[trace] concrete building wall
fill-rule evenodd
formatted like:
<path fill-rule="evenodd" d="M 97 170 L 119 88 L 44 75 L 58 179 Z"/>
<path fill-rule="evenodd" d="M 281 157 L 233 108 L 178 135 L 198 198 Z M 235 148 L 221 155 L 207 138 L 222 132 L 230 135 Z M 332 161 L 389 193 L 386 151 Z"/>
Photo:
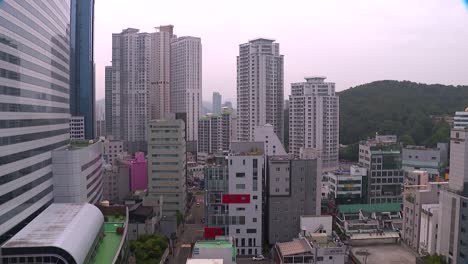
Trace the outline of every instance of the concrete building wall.
<path fill-rule="evenodd" d="M 229 226 L 229 236 L 235 237 L 237 252 L 238 255 L 257 255 L 262 253 L 263 244 L 263 232 L 262 228 L 263 218 L 262 210 L 263 202 L 263 181 L 266 173 L 265 160 L 261 143 L 253 142 L 233 142 L 231 152 L 228 157 L 228 172 L 229 178 L 228 189 L 229 195 L 240 195 L 249 196 L 249 202 L 237 202 L 229 203 L 228 211 L 230 217 L 236 219 Z"/>
<path fill-rule="evenodd" d="M 103 178 L 102 142 L 97 142 L 88 146 L 75 149 L 56 150 L 52 154 L 53 179 L 54 183 L 54 202 L 63 203 L 79 203 L 88 202 L 94 204 L 100 202 L 102 198 Z"/>
<path fill-rule="evenodd" d="M 451 131 L 450 160 L 450 172 L 449 181 L 450 189 L 461 192 L 463 191 L 465 186 L 468 181 L 468 164 L 467 160 L 468 154 L 468 130 L 462 129 L 454 129 Z"/>
<path fill-rule="evenodd" d="M 419 247 L 419 254 L 427 254 L 432 255 L 436 254 L 437 244 L 438 242 L 437 235 L 439 223 L 438 221 L 440 208 L 438 203 L 436 204 L 426 204 L 422 205 L 421 216 L 420 232 Z"/>
<path fill-rule="evenodd" d="M 447 188 L 447 183 L 433 183 L 428 185 L 427 189 L 417 190 L 407 189 L 403 195 L 404 196 L 403 203 L 403 224 L 402 237 L 404 241 L 410 247 L 418 253 L 420 249 L 420 239 L 421 223 L 422 211 L 423 205 L 429 204 L 433 204 L 438 203 L 439 199 L 439 193 Z"/>
<path fill-rule="evenodd" d="M 268 208 L 267 229 L 268 241 L 271 245 L 272 243 L 289 241 L 297 237 L 300 230 L 300 217 L 303 215 L 320 215 L 321 189 L 321 169 L 319 160 L 289 160 L 288 158 L 272 157 L 268 162 L 268 176 L 267 180 L 268 186 Z"/>
<path fill-rule="evenodd" d="M 287 154 L 283 145 L 281 141 L 275 133 L 274 131 L 274 127 L 273 126 L 269 124 L 264 124 L 266 125 L 256 127 L 254 134 L 254 141 L 259 142 L 264 142 L 265 148 L 265 152 L 267 156 L 283 155 L 287 155 Z"/>
<path fill-rule="evenodd" d="M 177 211 L 184 213 L 186 209 L 186 152 L 185 129 L 185 123 L 181 120 L 153 120 L 149 122 L 148 133 L 148 191 L 150 196 L 163 197 L 163 215 L 175 215 Z"/>

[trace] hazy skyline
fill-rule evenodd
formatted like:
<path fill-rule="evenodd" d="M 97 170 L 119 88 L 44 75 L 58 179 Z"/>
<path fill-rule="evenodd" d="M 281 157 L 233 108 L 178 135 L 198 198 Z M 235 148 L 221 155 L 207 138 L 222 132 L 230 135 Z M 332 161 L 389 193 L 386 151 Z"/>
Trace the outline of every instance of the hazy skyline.
<path fill-rule="evenodd" d="M 201 38 L 203 51 L 203 100 L 211 101 L 212 91 L 219 91 L 225 100 L 236 101 L 236 58 L 240 44 L 258 37 L 273 38 L 280 44 L 280 51 L 285 57 L 285 98 L 290 94 L 290 83 L 302 81 L 304 76 L 325 75 L 328 81 L 336 82 L 337 91 L 361 84 L 383 79 L 408 80 L 417 82 L 468 85 L 468 12 L 463 0 L 384 0 L 380 1 L 370 0 L 348 1 L 344 0 L 272 1 L 259 0 L 253 1 L 242 0 L 234 1 L 198 1 L 182 0 L 163 1 L 141 0 L 126 1 L 122 0 L 107 1 L 97 0 L 95 8 L 95 35 L 96 99 L 104 98 L 104 66 L 111 65 L 112 43 L 112 33 L 119 33 L 126 28 L 138 28 L 142 32 L 155 32 L 154 26 L 174 24 L 174 32 L 179 36 L 189 35 Z"/>

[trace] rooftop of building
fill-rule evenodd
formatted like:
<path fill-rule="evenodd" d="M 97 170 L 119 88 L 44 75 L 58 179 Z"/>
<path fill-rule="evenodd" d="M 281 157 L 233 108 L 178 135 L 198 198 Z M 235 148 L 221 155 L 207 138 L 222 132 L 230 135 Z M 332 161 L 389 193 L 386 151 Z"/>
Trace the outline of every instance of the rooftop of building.
<path fill-rule="evenodd" d="M 417 262 L 415 256 L 408 247 L 397 244 L 373 244 L 375 245 L 352 247 L 351 252 L 356 259 L 361 263 L 370 263 L 389 264 L 393 263 L 406 264 L 413 264 Z"/>
<path fill-rule="evenodd" d="M 69 149 L 78 149 L 86 147 L 92 145 L 98 141 L 90 140 L 71 140 Z"/>
<path fill-rule="evenodd" d="M 311 252 L 311 248 L 307 242 L 306 239 L 298 239 L 293 241 L 278 243 L 276 245 L 282 256 L 288 256 L 307 253 Z"/>
<path fill-rule="evenodd" d="M 233 248 L 234 246 L 231 241 L 227 240 L 200 240 L 202 241 L 197 241 L 194 246 L 194 247 L 201 248 Z"/>
<path fill-rule="evenodd" d="M 187 260 L 186 264 L 223 264 L 224 262 L 224 260 L 222 259 L 187 259 Z"/>
<path fill-rule="evenodd" d="M 264 154 L 264 142 L 232 142 L 229 154 L 229 156 L 260 156 Z"/>
<path fill-rule="evenodd" d="M 104 228 L 104 235 L 97 248 L 96 249 L 95 257 L 93 259 L 89 264 L 112 263 L 118 254 L 125 236 L 120 233 L 124 230 L 126 222 L 126 215 L 123 215 L 122 208 L 125 212 L 125 207 L 120 206 L 117 208 L 122 210 L 113 210 L 113 207 L 100 207 L 100 209 L 104 211 L 105 219 Z"/>
<path fill-rule="evenodd" d="M 70 204 L 64 203 L 62 204 L 52 204 L 38 216 L 2 246 L 2 248 L 27 248 L 48 247 L 61 248 L 70 254 L 77 263 L 83 263 L 85 260 L 94 241 L 99 234 L 105 218 L 98 208 L 90 204 Z M 95 262 L 98 263 L 112 263 L 110 262 Z"/>
<path fill-rule="evenodd" d="M 365 212 L 371 213 L 372 212 L 397 212 L 401 211 L 401 207 L 400 203 L 383 203 L 379 204 L 359 204 L 339 205 L 338 208 L 340 213 L 359 213 L 360 211 Z"/>

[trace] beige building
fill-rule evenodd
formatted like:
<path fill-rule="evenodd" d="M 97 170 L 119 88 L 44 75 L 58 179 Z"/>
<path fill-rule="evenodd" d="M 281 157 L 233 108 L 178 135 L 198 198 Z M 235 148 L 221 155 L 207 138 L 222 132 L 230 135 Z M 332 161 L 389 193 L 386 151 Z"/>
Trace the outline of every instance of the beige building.
<path fill-rule="evenodd" d="M 181 120 L 172 119 L 174 120 L 153 120 L 149 121 L 148 130 L 148 190 L 149 196 L 162 197 L 163 205 L 162 211 L 163 215 L 175 215 L 177 211 L 183 214 L 186 208 L 186 152 L 185 129 L 185 123 Z"/>

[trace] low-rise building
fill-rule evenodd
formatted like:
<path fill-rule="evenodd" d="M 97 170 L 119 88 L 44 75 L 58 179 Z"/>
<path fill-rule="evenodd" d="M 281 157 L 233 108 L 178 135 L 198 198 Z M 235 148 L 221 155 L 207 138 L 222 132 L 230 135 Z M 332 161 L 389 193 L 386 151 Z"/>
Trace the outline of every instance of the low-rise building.
<path fill-rule="evenodd" d="M 344 264 L 347 260 L 347 246 L 334 234 L 329 234 L 319 227 L 314 231 L 310 231 L 302 230 L 299 234 L 298 238 L 288 242 L 276 243 L 274 247 L 274 260 L 276 264 L 291 263 L 295 263 L 308 264 L 312 263 L 323 264 Z M 333 219 L 329 218 L 325 220 L 329 222 L 330 226 Z"/>
<path fill-rule="evenodd" d="M 74 204 L 61 203 L 63 204 L 52 204 L 13 237 L 1 246 L 1 258 L 4 263 L 61 263 L 65 264 L 86 263 L 105 263 L 120 264 L 127 263 L 128 254 L 127 239 L 127 215 L 124 207 L 117 210 L 112 210 L 112 216 L 88 203 Z"/>
<path fill-rule="evenodd" d="M 448 165 L 448 143 L 438 143 L 436 148 L 428 148 L 421 146 L 407 146 L 402 149 L 402 169 L 406 171 L 420 170 L 428 172 L 430 181 L 435 181 L 438 177 L 442 179 L 445 169 Z"/>
<path fill-rule="evenodd" d="M 107 200 L 113 203 L 122 203 L 126 197 L 130 194 L 130 173 L 128 164 L 126 160 L 131 158 L 125 153 L 118 155 L 113 161 L 113 164 L 107 164 L 104 166 L 103 187 L 103 200 Z"/>
<path fill-rule="evenodd" d="M 72 141 L 69 147 L 65 149 L 52 151 L 52 162 L 54 189 L 54 201 L 60 203 L 79 203 L 88 202 L 93 204 L 97 204 L 102 200 L 103 192 L 103 170 L 102 141 L 92 142 L 94 141 Z"/>
<path fill-rule="evenodd" d="M 379 203 L 402 203 L 402 189 L 404 173 L 401 167 L 401 148 L 397 143 L 395 135 L 389 135 L 381 136 L 377 135 L 374 139 L 365 140 L 360 142 L 359 147 L 359 166 L 366 168 L 368 172 L 368 203 L 374 204 Z"/>
<path fill-rule="evenodd" d="M 377 243 L 395 243 L 399 241 L 400 235 L 399 233 L 402 228 L 402 222 L 401 205 L 398 203 L 391 203 L 387 204 L 362 204 L 340 205 L 338 207 L 338 213 L 336 217 L 336 223 L 352 245 L 359 245 Z"/>
<path fill-rule="evenodd" d="M 419 240 L 419 254 L 424 255 L 432 255 L 436 254 L 437 244 L 438 240 L 437 237 L 437 233 L 439 224 L 438 220 L 439 216 L 440 207 L 438 203 L 434 204 L 423 204 L 420 215 L 421 215 L 420 229 L 419 234 L 420 239 Z"/>
<path fill-rule="evenodd" d="M 120 155 L 121 155 L 125 152 L 124 149 L 124 142 L 120 140 L 106 139 L 105 139 L 103 143 L 103 149 L 104 147 L 103 155 L 105 162 L 112 165 L 114 160 Z"/>
<path fill-rule="evenodd" d="M 145 205 L 144 202 L 139 202 L 139 203 L 129 206 L 128 237 L 129 240 L 136 240 L 143 236 L 153 235 L 156 234 L 159 229 L 159 223 L 161 216 L 160 206 L 156 207 Z"/>
<path fill-rule="evenodd" d="M 194 259 L 221 259 L 223 264 L 236 264 L 236 247 L 234 243 L 232 237 L 218 237 L 214 240 L 197 241 L 193 247 L 191 258 Z"/>
<path fill-rule="evenodd" d="M 403 228 L 401 232 L 403 241 L 410 247 L 417 252 L 420 252 L 420 242 L 421 222 L 423 205 L 428 204 L 433 204 L 438 203 L 440 190 L 446 190 L 449 184 L 445 182 L 439 183 L 433 182 L 435 183 L 429 183 L 425 186 L 417 185 L 405 185 L 403 205 Z M 435 229 L 427 232 L 432 233 L 437 231 Z"/>
<path fill-rule="evenodd" d="M 367 169 L 356 165 L 352 165 L 349 169 L 340 169 L 332 172 L 328 172 L 325 174 L 325 178 L 327 181 L 329 190 L 329 194 L 335 201 L 338 204 L 363 203 L 367 203 Z"/>

